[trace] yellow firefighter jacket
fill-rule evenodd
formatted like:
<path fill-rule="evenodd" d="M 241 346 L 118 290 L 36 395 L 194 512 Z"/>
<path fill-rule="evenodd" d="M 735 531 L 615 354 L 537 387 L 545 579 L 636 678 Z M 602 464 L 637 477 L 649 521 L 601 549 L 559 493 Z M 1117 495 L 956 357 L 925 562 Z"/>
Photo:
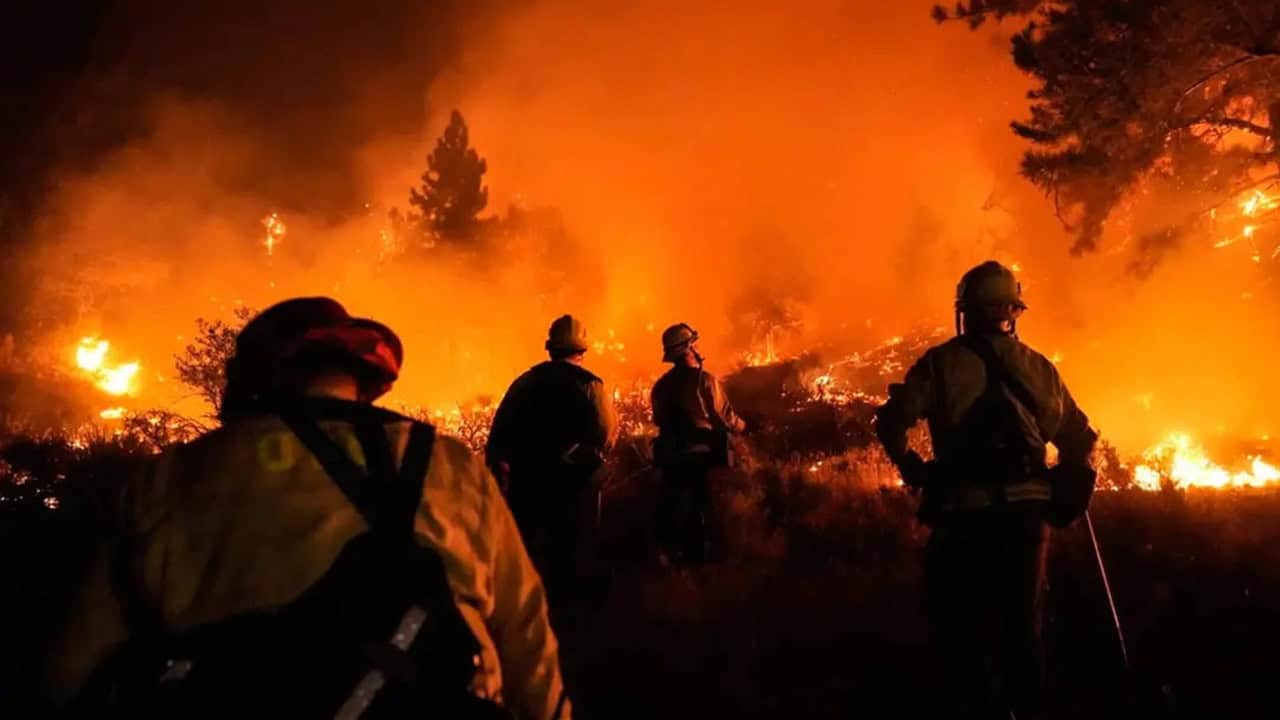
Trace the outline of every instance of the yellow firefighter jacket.
<path fill-rule="evenodd" d="M 119 499 L 117 536 L 104 543 L 48 659 L 49 684 L 58 700 L 70 699 L 103 657 L 128 637 L 108 565 L 121 547 L 130 547 L 124 561 L 143 598 L 158 609 L 166 624 L 176 632 L 248 611 L 290 603 L 326 572 L 346 542 L 366 529 L 363 518 L 297 439 L 277 417 L 262 417 L 233 423 L 155 458 L 140 475 L 127 482 Z M 548 624 L 544 592 L 508 510 L 484 464 L 458 440 L 438 436 L 433 448 L 416 525 L 419 540 L 439 553 L 460 611 L 482 646 L 482 663 L 472 687 L 477 694 L 502 701 L 524 720 L 555 718 L 563 690 L 555 638 Z M 362 465 L 364 457 L 350 424 L 326 420 L 320 425 Z M 398 465 L 402 461 L 411 423 L 399 420 L 384 425 Z M 571 716 L 567 701 L 558 717 Z"/>

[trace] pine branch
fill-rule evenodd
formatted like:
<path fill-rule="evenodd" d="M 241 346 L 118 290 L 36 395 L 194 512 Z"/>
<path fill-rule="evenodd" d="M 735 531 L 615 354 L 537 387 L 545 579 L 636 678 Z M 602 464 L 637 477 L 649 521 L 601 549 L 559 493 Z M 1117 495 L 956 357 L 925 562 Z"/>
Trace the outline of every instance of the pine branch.
<path fill-rule="evenodd" d="M 1242 119 L 1226 117 L 1213 121 L 1217 124 L 1246 131 L 1268 139 L 1272 137 L 1273 131 L 1272 127 L 1262 126 Z"/>
<path fill-rule="evenodd" d="M 1180 94 L 1179 99 L 1172 110 L 1175 115 L 1179 112 L 1183 103 L 1189 95 L 1209 82 L 1225 73 L 1242 66 L 1269 59 L 1280 57 L 1280 51 L 1266 51 L 1259 53 L 1253 53 L 1238 47 L 1236 48 L 1248 54 L 1208 73 L 1199 79 Z"/>
<path fill-rule="evenodd" d="M 1272 127 L 1262 126 L 1244 119 L 1225 117 L 1198 117 L 1168 128 L 1169 133 L 1184 131 L 1200 125 L 1221 126 L 1246 131 L 1268 140 L 1274 136 L 1276 130 Z"/>

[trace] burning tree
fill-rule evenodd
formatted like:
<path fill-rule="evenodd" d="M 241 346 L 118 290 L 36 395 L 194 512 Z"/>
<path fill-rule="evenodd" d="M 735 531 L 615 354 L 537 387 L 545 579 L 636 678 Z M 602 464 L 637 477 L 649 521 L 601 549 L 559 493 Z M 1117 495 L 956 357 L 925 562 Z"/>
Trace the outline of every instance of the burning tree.
<path fill-rule="evenodd" d="M 1239 0 L 1225 4 L 1198 0 L 974 0 L 949 10 L 937 6 L 933 15 L 938 21 L 961 20 L 976 28 L 988 18 L 1024 17 L 1027 23 L 1013 38 L 1012 56 L 1016 66 L 1039 81 L 1030 94 L 1030 119 L 1011 124 L 1015 133 L 1035 144 L 1024 156 L 1021 172 L 1052 198 L 1064 223 L 1075 236 L 1073 253 L 1096 250 L 1107 220 L 1138 190 L 1145 195 L 1175 194 L 1198 203 L 1196 210 L 1144 236 L 1132 270 L 1149 273 L 1161 255 L 1195 228 L 1222 220 L 1217 213 L 1223 206 L 1240 225 L 1220 246 L 1238 239 L 1253 242 L 1262 227 L 1280 217 L 1273 202 L 1247 204 L 1254 193 L 1263 193 L 1280 179 L 1280 5 L 1272 0 Z"/>
<path fill-rule="evenodd" d="M 466 123 L 459 111 L 453 110 L 450 122 L 427 159 L 428 169 L 422 176 L 422 186 L 410 190 L 410 204 L 416 213 L 412 220 L 429 240 L 428 245 L 443 242 L 467 243 L 475 239 L 481 227 L 479 215 L 486 207 L 488 198 L 487 188 L 483 184 L 483 176 L 487 169 L 487 163 L 469 143 L 469 135 Z"/>
<path fill-rule="evenodd" d="M 785 334 L 797 332 L 802 326 L 801 301 L 795 297 L 763 287 L 751 287 L 738 294 L 731 303 L 729 308 L 735 337 L 746 340 L 751 349 L 746 358 L 748 364 L 757 365 L 773 363 L 779 360 L 778 342 Z"/>

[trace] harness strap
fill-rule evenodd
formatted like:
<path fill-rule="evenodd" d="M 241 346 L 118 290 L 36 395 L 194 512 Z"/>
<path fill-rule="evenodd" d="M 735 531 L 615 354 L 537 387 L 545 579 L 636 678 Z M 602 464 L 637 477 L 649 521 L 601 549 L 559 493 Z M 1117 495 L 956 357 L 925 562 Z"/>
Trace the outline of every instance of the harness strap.
<path fill-rule="evenodd" d="M 1033 394 L 1018 376 L 1013 375 L 996 354 L 992 345 L 977 335 L 963 335 L 959 337 L 964 346 L 979 356 L 983 362 L 988 376 L 988 389 L 1002 385 L 1010 391 L 1016 400 L 1034 416 L 1039 416 L 1038 404 Z"/>
<path fill-rule="evenodd" d="M 423 480 L 429 468 L 435 437 L 435 429 L 430 425 L 415 422 L 411 427 L 404 454 L 394 495 L 398 501 L 391 505 L 397 512 L 407 514 L 407 518 L 399 518 L 394 527 L 407 527 L 412 532 L 414 518 L 425 502 L 422 494 Z"/>
<path fill-rule="evenodd" d="M 393 471 L 394 459 L 381 417 L 354 418 L 356 434 L 364 453 L 369 471 L 365 471 L 326 433 L 319 426 L 315 419 L 296 407 L 285 407 L 276 413 L 320 463 L 327 474 L 364 518 L 372 531 L 380 533 L 412 533 L 413 521 L 421 502 L 422 479 L 427 471 L 434 442 L 434 427 L 421 423 L 412 423 L 399 474 Z"/>
<path fill-rule="evenodd" d="M 327 473 L 365 518 L 371 532 L 411 542 L 416 514 L 420 508 L 423 479 L 428 469 L 434 442 L 434 427 L 415 422 L 411 426 L 399 473 L 393 472 L 394 458 L 380 417 L 356 418 L 355 429 L 363 450 L 370 473 L 366 474 L 319 426 L 314 418 L 303 415 L 294 408 L 286 408 L 277 413 L 320 463 Z M 376 666 L 365 673 L 335 715 L 336 720 L 359 720 L 388 682 L 385 670 Z M 404 654 L 416 638 L 428 616 L 425 609 L 416 605 L 408 609 L 390 640 L 390 650 Z"/>
<path fill-rule="evenodd" d="M 961 343 L 979 357 L 985 367 L 987 382 L 982 395 L 990 402 L 996 403 L 1004 409 L 1003 418 L 1008 424 L 1007 428 L 1018 441 L 1030 462 L 1035 461 L 1031 454 L 1038 450 L 1025 433 L 1041 434 L 1037 418 L 1039 405 L 1030 389 L 998 356 L 993 346 L 983 337 L 976 335 L 963 335 L 959 337 Z M 938 504 L 938 510 L 947 513 L 980 509 L 1008 503 L 1046 501 L 1051 499 L 1051 486 L 1045 479 L 1033 475 L 1031 479 L 1005 484 L 972 483 L 950 489 Z M 1019 406 L 1031 415 L 1030 419 L 1022 417 Z M 1007 395 L 1001 388 L 1009 390 Z"/>

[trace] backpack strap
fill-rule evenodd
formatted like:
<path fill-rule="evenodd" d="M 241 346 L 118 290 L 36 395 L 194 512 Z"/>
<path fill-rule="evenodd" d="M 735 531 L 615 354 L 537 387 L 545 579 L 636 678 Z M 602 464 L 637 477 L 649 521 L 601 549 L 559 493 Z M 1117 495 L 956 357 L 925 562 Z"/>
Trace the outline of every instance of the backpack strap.
<path fill-rule="evenodd" d="M 425 501 L 422 496 L 424 478 L 428 472 L 433 451 L 436 430 L 429 424 L 414 422 L 411 426 L 399 474 L 390 505 L 398 517 L 392 527 L 407 527 L 412 534 L 414 523 L 414 518 Z"/>
<path fill-rule="evenodd" d="M 421 501 L 422 480 L 428 468 L 434 440 L 434 428 L 426 424 L 413 422 L 399 473 L 394 472 L 394 459 L 381 417 L 355 418 L 356 435 L 365 454 L 368 473 L 364 470 L 326 433 L 320 428 L 315 418 L 307 415 L 299 408 L 287 407 L 277 410 L 277 414 L 302 443 L 317 459 L 327 474 L 364 518 L 372 531 L 381 534 L 412 533 L 413 521 Z"/>
<path fill-rule="evenodd" d="M 976 354 L 983 361 L 988 378 L 987 391 L 1002 385 L 1009 390 L 1017 401 L 1034 416 L 1038 418 L 1039 408 L 1034 396 L 1021 379 L 1012 374 L 996 354 L 991 344 L 978 335 L 962 335 L 958 338 L 964 346 Z"/>
<path fill-rule="evenodd" d="M 414 519 L 421 505 L 423 479 L 428 470 L 435 439 L 434 427 L 424 423 L 412 423 L 398 473 L 394 469 L 395 463 L 384 423 L 404 419 L 384 412 L 366 412 L 351 402 L 334 414 L 320 405 L 312 406 L 304 401 L 273 410 L 316 458 L 326 473 L 368 523 L 369 531 L 390 545 L 404 547 L 413 542 Z M 147 602 L 127 560 L 133 555 L 131 546 L 124 543 L 111 559 L 111 580 L 120 601 L 131 640 L 107 666 L 94 674 L 73 704 L 68 717 L 95 716 L 100 708 L 148 707 L 155 701 L 157 683 L 183 678 L 193 668 L 187 654 L 197 649 L 202 638 L 169 633 L 157 608 Z M 378 664 L 388 653 L 370 657 L 374 664 L 344 707 L 339 717 L 358 719 L 387 681 L 388 670 Z M 398 657 L 407 652 L 427 620 L 428 606 L 413 605 L 405 612 L 385 648 Z M 319 427 L 320 419 L 333 419 L 353 423 L 371 472 L 365 472 L 339 444 Z M 438 589 L 451 602 L 442 564 Z M 460 615 L 456 622 L 466 627 Z"/>
<path fill-rule="evenodd" d="M 1026 459 L 1032 463 L 1032 468 L 1044 469 L 1044 446 L 1043 431 L 1039 424 L 1039 405 L 1034 395 L 1024 382 L 1010 371 L 1007 365 L 1001 360 L 988 340 L 978 335 L 961 335 L 960 339 L 963 345 L 979 356 L 985 367 L 987 382 L 982 395 L 1005 410 L 1001 414 L 1012 436 L 1028 454 Z M 1019 408 L 1026 410 L 1030 417 L 1023 414 Z"/>

